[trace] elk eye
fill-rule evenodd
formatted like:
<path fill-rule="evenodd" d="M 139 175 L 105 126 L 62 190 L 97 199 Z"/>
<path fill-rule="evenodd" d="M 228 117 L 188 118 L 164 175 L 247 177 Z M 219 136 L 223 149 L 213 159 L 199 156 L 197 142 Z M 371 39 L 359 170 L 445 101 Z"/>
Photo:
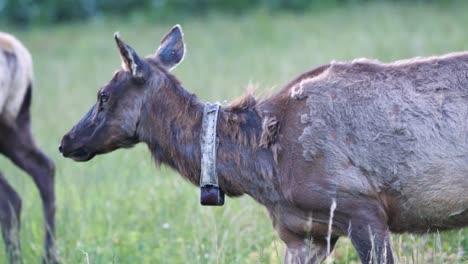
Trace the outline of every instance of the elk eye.
<path fill-rule="evenodd" d="M 103 91 L 103 92 L 100 93 L 99 97 L 100 103 L 104 103 L 108 101 L 109 98 L 107 93 Z"/>

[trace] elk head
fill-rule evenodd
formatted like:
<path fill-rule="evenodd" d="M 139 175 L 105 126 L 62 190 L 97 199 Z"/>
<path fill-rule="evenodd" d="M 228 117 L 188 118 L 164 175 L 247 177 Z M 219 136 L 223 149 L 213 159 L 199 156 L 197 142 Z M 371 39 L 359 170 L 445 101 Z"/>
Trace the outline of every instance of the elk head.
<path fill-rule="evenodd" d="M 95 155 L 107 153 L 120 148 L 131 147 L 140 141 L 139 126 L 142 113 L 145 104 L 154 104 L 154 96 L 149 103 L 149 94 L 163 93 L 159 90 L 163 88 L 168 77 L 169 71 L 183 60 L 185 49 L 182 30 L 178 24 L 164 36 L 156 53 L 141 59 L 132 48 L 121 40 L 117 32 L 114 37 L 122 60 L 122 68 L 115 73 L 112 79 L 97 92 L 97 101 L 83 118 L 63 137 L 59 149 L 63 156 L 78 161 L 86 161 L 92 159 Z"/>

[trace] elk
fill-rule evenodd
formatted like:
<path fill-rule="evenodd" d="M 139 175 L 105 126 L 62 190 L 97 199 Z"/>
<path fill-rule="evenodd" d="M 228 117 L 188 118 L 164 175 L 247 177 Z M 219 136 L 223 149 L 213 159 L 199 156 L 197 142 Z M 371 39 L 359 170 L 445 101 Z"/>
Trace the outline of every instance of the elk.
<path fill-rule="evenodd" d="M 54 240 L 55 232 L 55 204 L 54 179 L 55 167 L 53 161 L 46 156 L 35 144 L 32 134 L 30 108 L 32 98 L 33 70 L 31 55 L 21 42 L 9 34 L 0 32 L 0 152 L 8 158 L 16 165 L 31 176 L 39 190 L 43 205 L 43 212 L 45 219 L 44 227 L 45 254 L 43 259 L 44 263 L 56 263 L 57 259 Z M 21 263 L 20 226 L 21 200 L 19 195 L 7 181 L 5 177 L 0 173 L 0 222 L 7 252 L 10 263 Z"/>
<path fill-rule="evenodd" d="M 285 263 L 320 263 L 329 255 L 340 236 L 348 236 L 363 263 L 394 263 L 389 233 L 420 233 L 466 227 L 468 220 L 468 53 L 456 53 L 438 57 L 410 59 L 387 64 L 363 59 L 347 62 L 333 62 L 302 74 L 270 97 L 258 100 L 249 94 L 219 109 L 216 126 L 217 143 L 216 168 L 220 188 L 229 196 L 248 195 L 267 208 L 275 230 L 287 246 Z M 201 155 L 200 140 L 205 103 L 184 89 L 170 70 L 182 61 L 186 50 L 181 29 L 178 25 L 164 36 L 156 52 L 142 59 L 132 48 L 115 35 L 123 66 L 99 91 L 97 101 L 83 118 L 63 137 L 59 149 L 63 155 L 76 161 L 87 161 L 99 154 L 108 153 L 119 148 L 128 148 L 142 141 L 147 145 L 156 163 L 169 165 L 194 185 L 200 185 Z"/>

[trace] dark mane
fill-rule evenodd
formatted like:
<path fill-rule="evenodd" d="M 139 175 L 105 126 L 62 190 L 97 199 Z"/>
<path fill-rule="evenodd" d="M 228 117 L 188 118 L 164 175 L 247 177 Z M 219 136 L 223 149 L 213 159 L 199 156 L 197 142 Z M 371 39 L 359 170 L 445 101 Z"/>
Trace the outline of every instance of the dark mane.
<path fill-rule="evenodd" d="M 245 95 L 238 98 L 229 103 L 225 109 L 227 111 L 235 113 L 237 112 L 241 112 L 249 109 L 253 109 L 255 108 L 257 104 L 257 100 L 254 96 L 253 92 L 247 92 Z"/>
<path fill-rule="evenodd" d="M 254 95 L 253 89 L 249 86 L 247 90 L 246 94 L 232 101 L 223 110 L 222 121 L 223 127 L 219 130 L 236 143 L 243 145 L 250 146 L 252 150 L 256 150 L 260 148 L 267 149 L 271 148 L 274 160 L 277 161 L 278 152 L 282 149 L 277 142 L 277 138 L 279 133 L 280 125 L 279 119 L 270 113 L 261 111 L 259 106 L 268 99 L 258 100 Z"/>
<path fill-rule="evenodd" d="M 261 117 L 257 110 L 257 101 L 251 92 L 246 94 L 246 95 L 235 100 L 230 103 L 225 107 L 222 110 L 219 117 L 221 122 L 219 123 L 218 130 L 233 141 L 243 145 L 248 145 L 254 148 L 258 145 L 261 132 Z"/>

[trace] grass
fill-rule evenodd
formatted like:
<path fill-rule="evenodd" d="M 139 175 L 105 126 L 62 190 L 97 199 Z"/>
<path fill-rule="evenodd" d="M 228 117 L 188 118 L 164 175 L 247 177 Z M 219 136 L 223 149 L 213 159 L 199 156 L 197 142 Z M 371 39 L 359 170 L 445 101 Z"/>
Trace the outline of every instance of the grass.
<path fill-rule="evenodd" d="M 83 24 L 33 28 L 28 31 L 20 31 L 13 28 L 2 28 L 15 34 L 30 48 L 35 62 L 36 84 L 33 101 L 33 128 L 39 146 L 56 161 L 57 223 L 58 252 L 65 263 L 282 263 L 284 246 L 274 232 L 265 210 L 248 197 L 229 199 L 224 207 L 218 208 L 201 207 L 198 203 L 199 191 L 168 168 L 156 169 L 146 148 L 140 145 L 131 150 L 121 150 L 95 159 L 87 163 L 75 163 L 60 156 L 56 148 L 62 135 L 70 129 L 88 109 L 95 100 L 98 88 L 109 80 L 121 63 L 112 37 L 115 30 L 143 56 L 155 51 L 161 37 L 176 21 L 170 21 L 160 24 L 143 19 L 97 19 Z M 284 13 L 270 14 L 261 10 L 236 17 L 215 14 L 183 21 L 188 53 L 184 62 L 174 71 L 185 87 L 207 101 L 230 100 L 241 94 L 250 81 L 260 86 L 260 92 L 273 92 L 302 72 L 333 60 L 348 60 L 358 57 L 368 57 L 388 61 L 415 56 L 424 56 L 468 49 L 466 4 L 445 7 L 417 4 L 398 5 L 388 2 L 317 11 L 312 10 L 302 15 Z M 422 236 L 393 235 L 393 246 L 399 263 L 466 263 L 468 248 L 468 229 Z M 1 157 L 0 168 L 23 198 L 22 229 L 22 242 L 25 263 L 38 263 L 42 255 L 42 216 L 39 195 L 30 178 Z M 358 263 L 358 258 L 349 240 L 340 239 L 332 257 L 333 263 Z M 0 260 L 6 260 L 4 251 L 0 249 Z"/>

